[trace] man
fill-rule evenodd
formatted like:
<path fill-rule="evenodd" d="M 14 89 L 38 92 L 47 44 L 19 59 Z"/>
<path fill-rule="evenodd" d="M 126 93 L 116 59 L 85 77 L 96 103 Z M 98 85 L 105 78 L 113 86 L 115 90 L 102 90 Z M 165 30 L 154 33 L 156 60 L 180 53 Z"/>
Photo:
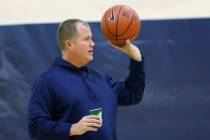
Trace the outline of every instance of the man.
<path fill-rule="evenodd" d="M 116 140 L 116 121 L 117 105 L 128 105 L 137 104 L 142 99 L 144 88 L 144 77 L 142 57 L 138 48 L 127 40 L 126 45 L 122 48 L 112 45 L 114 47 L 125 53 L 131 58 L 129 67 L 130 71 L 128 78 L 124 81 L 115 82 L 108 76 L 102 73 L 97 72 L 86 67 L 86 64 L 93 59 L 94 42 L 92 40 L 92 34 L 89 25 L 85 22 L 78 19 L 69 19 L 60 24 L 57 34 L 58 41 L 62 52 L 62 57 L 56 58 L 51 68 L 45 73 L 41 75 L 39 79 L 35 82 L 28 108 L 28 125 L 29 133 L 32 138 L 43 140 Z M 90 115 L 89 111 L 98 108 L 102 108 L 102 117 Z"/>

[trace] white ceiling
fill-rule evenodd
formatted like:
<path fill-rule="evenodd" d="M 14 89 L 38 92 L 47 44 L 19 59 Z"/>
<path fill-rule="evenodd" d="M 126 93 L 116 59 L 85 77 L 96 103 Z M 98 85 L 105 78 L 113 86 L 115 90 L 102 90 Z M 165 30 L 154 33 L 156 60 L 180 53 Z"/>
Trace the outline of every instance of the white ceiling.
<path fill-rule="evenodd" d="M 124 4 L 129 6 L 136 10 L 139 15 L 141 19 L 145 20 L 158 19 L 164 19 L 197 18 L 201 18 L 210 17 L 210 0 L 57 0 L 59 1 L 53 0 L 0 0 L 0 25 L 7 24 L 12 24 L 35 23 L 42 23 L 59 22 L 64 20 L 68 18 L 80 18 L 87 21 L 100 21 L 102 14 L 110 7 L 116 4 Z"/>

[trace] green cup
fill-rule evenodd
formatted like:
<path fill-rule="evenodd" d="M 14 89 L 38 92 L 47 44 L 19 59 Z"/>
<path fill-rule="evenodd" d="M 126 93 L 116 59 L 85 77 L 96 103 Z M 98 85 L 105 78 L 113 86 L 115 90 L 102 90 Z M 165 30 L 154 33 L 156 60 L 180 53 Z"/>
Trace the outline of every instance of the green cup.
<path fill-rule="evenodd" d="M 100 117 L 101 119 L 102 117 L 102 108 L 96 108 L 98 109 L 93 109 L 89 111 L 91 115 L 95 115 Z"/>

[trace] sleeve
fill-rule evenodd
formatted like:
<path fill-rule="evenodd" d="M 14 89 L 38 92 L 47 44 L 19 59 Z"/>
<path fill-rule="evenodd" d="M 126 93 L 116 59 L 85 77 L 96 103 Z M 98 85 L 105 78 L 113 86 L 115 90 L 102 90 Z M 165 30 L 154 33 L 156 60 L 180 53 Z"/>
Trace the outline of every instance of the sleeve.
<path fill-rule="evenodd" d="M 50 93 L 50 89 L 48 85 L 47 80 L 40 78 L 34 85 L 33 90 L 32 88 L 32 93 L 28 106 L 27 116 L 28 122 L 28 128 L 29 134 L 31 138 L 40 139 L 44 139 L 46 140 L 51 139 L 56 140 L 60 139 L 64 140 L 68 140 L 70 139 L 69 132 L 71 125 L 71 124 L 64 122 L 58 122 L 54 120 L 53 119 L 54 110 L 53 110 L 55 106 L 53 100 L 53 98 Z"/>
<path fill-rule="evenodd" d="M 144 63 L 144 57 L 141 62 L 138 62 L 134 60 L 130 59 L 129 72 L 129 74 L 126 80 L 121 82 L 118 81 L 114 82 L 109 76 L 109 82 L 112 88 L 117 95 L 118 101 L 118 105 L 124 106 L 125 105 L 133 105 L 138 103 L 142 100 L 145 86 L 145 82 Z"/>

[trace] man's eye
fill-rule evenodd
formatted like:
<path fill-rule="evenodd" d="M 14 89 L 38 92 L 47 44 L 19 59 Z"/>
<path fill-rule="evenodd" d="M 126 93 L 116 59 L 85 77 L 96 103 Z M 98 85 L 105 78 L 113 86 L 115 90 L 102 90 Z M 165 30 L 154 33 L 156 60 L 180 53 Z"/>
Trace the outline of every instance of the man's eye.
<path fill-rule="evenodd" d="M 91 40 L 91 38 L 86 38 L 87 41 Z"/>

